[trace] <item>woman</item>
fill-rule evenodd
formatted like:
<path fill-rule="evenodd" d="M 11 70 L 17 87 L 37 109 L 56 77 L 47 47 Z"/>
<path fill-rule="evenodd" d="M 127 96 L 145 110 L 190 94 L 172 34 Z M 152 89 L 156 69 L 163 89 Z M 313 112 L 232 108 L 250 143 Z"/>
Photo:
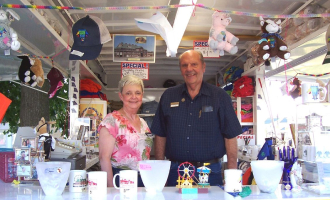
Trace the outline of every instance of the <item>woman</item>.
<path fill-rule="evenodd" d="M 137 113 L 142 103 L 144 87 L 142 80 L 136 76 L 132 75 L 127 75 L 120 80 L 118 85 L 119 91 L 119 97 L 123 103 L 123 107 L 119 110 L 108 114 L 101 123 L 98 129 L 100 134 L 99 137 L 99 157 L 102 171 L 107 171 L 107 181 L 108 187 L 113 187 L 113 176 L 121 170 L 128 170 L 126 169 L 138 170 L 138 161 L 145 160 L 150 158 L 150 151 L 152 146 L 153 140 L 150 133 L 150 130 L 145 121 L 137 115 Z M 138 181 L 138 186 L 143 188 L 143 183 L 139 174 Z M 119 185 L 119 180 L 116 178 L 116 184 Z"/>

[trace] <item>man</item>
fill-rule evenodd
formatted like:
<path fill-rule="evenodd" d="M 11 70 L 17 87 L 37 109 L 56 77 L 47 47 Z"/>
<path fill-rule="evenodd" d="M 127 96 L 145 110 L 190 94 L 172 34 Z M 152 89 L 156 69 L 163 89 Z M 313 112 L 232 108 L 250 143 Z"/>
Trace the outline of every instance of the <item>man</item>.
<path fill-rule="evenodd" d="M 232 105 L 231 99 L 224 90 L 203 81 L 203 76 L 206 66 L 202 54 L 197 51 L 190 50 L 183 53 L 179 58 L 179 62 L 181 73 L 186 83 L 167 89 L 162 96 L 156 113 L 152 123 L 151 132 L 156 135 L 154 144 L 155 148 L 155 158 L 159 160 L 165 159 L 165 157 L 171 161 L 171 167 L 169 176 L 167 182 L 167 186 L 173 186 L 177 185 L 178 174 L 177 171 L 180 164 L 187 161 L 194 165 L 197 168 L 203 166 L 204 163 L 208 163 L 211 170 L 209 177 L 209 183 L 212 185 L 222 185 L 221 166 L 221 158 L 227 153 L 228 169 L 237 169 L 237 143 L 236 136 L 242 133 L 242 130 Z"/>

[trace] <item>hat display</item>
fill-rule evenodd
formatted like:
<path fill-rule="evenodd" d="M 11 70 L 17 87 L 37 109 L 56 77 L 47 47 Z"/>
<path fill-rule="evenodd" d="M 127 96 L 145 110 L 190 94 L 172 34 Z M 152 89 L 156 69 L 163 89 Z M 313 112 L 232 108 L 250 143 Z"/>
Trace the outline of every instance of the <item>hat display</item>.
<path fill-rule="evenodd" d="M 107 28 L 101 19 L 97 17 L 91 15 L 87 15 L 86 17 L 80 19 L 73 25 L 72 30 L 74 41 L 69 58 L 69 60 L 92 60 L 97 58 L 101 51 L 103 44 L 111 40 L 111 37 Z"/>
<path fill-rule="evenodd" d="M 176 82 L 175 81 L 171 79 L 167 79 L 164 83 L 163 86 L 165 88 L 167 88 L 171 87 L 176 86 Z"/>
<path fill-rule="evenodd" d="M 50 85 L 51 85 L 48 93 L 50 98 L 54 97 L 57 91 L 58 90 L 63 87 L 63 83 L 61 82 L 63 79 L 64 78 L 62 74 L 59 70 L 54 67 L 52 67 L 50 71 L 47 75 L 48 81 L 49 79 Z"/>

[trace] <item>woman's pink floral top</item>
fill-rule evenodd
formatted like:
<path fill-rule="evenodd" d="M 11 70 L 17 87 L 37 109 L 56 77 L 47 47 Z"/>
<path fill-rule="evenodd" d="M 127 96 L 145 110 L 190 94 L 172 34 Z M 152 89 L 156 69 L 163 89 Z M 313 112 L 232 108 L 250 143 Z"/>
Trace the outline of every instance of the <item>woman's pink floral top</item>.
<path fill-rule="evenodd" d="M 138 161 L 150 159 L 150 152 L 152 147 L 153 141 L 153 137 L 147 135 L 146 133 L 150 133 L 150 129 L 144 119 L 140 118 L 141 126 L 141 130 L 136 130 L 126 118 L 117 111 L 112 111 L 114 112 L 108 114 L 103 120 L 97 129 L 100 130 L 104 126 L 108 129 L 110 133 L 116 140 L 114 149 L 111 158 L 111 162 L 113 167 L 117 168 L 138 170 Z"/>

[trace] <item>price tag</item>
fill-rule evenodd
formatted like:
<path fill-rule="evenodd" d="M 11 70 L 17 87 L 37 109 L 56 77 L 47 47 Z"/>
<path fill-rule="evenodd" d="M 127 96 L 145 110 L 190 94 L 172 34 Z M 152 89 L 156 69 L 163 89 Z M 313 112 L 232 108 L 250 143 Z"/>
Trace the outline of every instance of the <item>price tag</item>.
<path fill-rule="evenodd" d="M 140 170 L 152 170 L 152 169 L 151 165 L 147 164 L 140 164 L 139 167 Z"/>

